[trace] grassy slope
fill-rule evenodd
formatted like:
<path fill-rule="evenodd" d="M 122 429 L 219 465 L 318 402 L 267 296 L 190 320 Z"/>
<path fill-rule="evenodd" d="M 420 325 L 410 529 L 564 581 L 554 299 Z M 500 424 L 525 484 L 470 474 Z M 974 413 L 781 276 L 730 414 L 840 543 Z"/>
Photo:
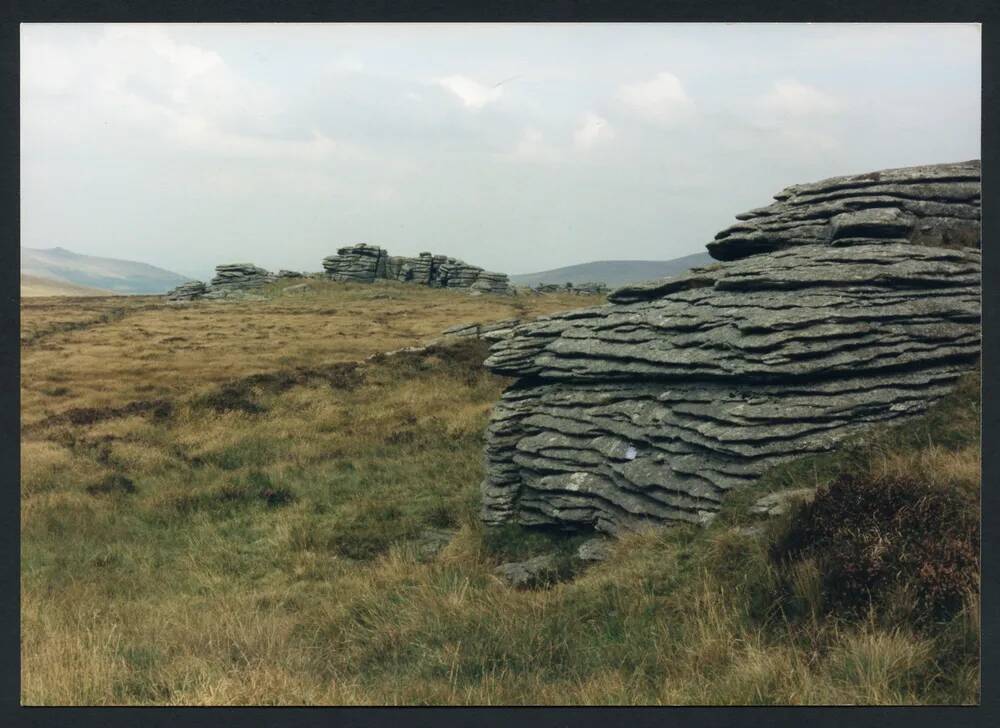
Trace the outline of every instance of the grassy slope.
<path fill-rule="evenodd" d="M 679 528 L 637 536 L 619 544 L 610 560 L 548 590 L 514 592 L 491 575 L 506 554 L 544 550 L 552 537 L 509 530 L 485 533 L 476 518 L 483 426 L 505 382 L 482 371 L 480 344 L 382 358 L 355 369 L 322 366 L 355 358 L 370 348 L 395 349 L 458 321 L 510 315 L 513 302 L 397 287 L 383 300 L 364 287 L 331 286 L 309 299 L 258 304 L 139 308 L 120 318 L 47 334 L 25 348 L 24 397 L 37 408 L 22 444 L 22 698 L 27 704 L 106 703 L 252 704 L 263 703 L 822 703 L 971 702 L 977 695 L 975 610 L 930 635 L 874 620 L 861 626 L 782 609 L 778 574 L 765 553 L 781 522 L 761 536 L 746 532 L 742 495 L 709 529 Z M 754 492 L 823 481 L 847 467 L 877 472 L 915 466 L 946 484 L 978 487 L 978 389 L 973 381 L 929 418 L 830 457 L 795 463 L 773 472 Z M 315 370 L 298 378 L 274 377 L 235 390 L 256 412 L 226 411 L 221 379 L 303 366 Z M 99 408 L 131 401 L 142 385 L 172 404 L 169 409 L 135 414 Z M 424 529 L 446 527 L 459 532 L 444 550 L 428 560 L 418 549 Z M 161 360 L 176 335 L 191 361 L 171 360 L 182 371 L 173 373 Z M 114 370 L 112 393 L 98 393 L 88 384 L 105 366 Z M 89 423 L 58 417 L 87 407 L 104 413 Z M 568 307 L 581 302 L 532 298 L 519 305 Z M 107 479 L 112 473 L 129 477 L 135 493 Z M 40 332 L 58 313 L 33 318 Z M 240 338 L 263 328 L 272 336 Z M 337 325 L 320 333 L 329 316 Z M 65 366 L 78 352 L 84 362 Z"/>

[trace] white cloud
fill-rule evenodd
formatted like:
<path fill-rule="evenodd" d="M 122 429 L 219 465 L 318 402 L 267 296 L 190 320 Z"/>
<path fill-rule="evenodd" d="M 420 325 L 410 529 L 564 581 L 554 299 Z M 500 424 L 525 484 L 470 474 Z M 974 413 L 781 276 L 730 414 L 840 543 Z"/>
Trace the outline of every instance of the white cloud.
<path fill-rule="evenodd" d="M 837 99 L 813 87 L 794 80 L 780 80 L 773 83 L 770 91 L 759 99 L 759 105 L 766 111 L 784 115 L 799 116 L 818 115 L 834 113 L 839 110 L 841 105 Z"/>
<path fill-rule="evenodd" d="M 598 144 L 609 141 L 615 137 L 615 132 L 607 120 L 594 112 L 587 112 L 581 121 L 574 134 L 574 143 L 578 148 L 589 149 Z"/>
<path fill-rule="evenodd" d="M 436 80 L 439 85 L 456 95 L 462 102 L 465 107 L 473 109 L 479 109 L 498 100 L 502 94 L 502 87 L 498 85 L 488 86 L 460 75 L 454 75 Z"/>
<path fill-rule="evenodd" d="M 153 26 L 111 25 L 92 43 L 84 45 L 27 44 L 22 69 L 23 122 L 26 133 L 70 145 L 93 145 L 98 137 L 109 138 L 116 144 L 137 144 L 153 150 L 163 147 L 227 157 L 310 160 L 323 160 L 346 149 L 314 130 L 310 138 L 296 140 L 274 135 L 273 124 L 282 108 L 276 91 L 237 74 L 218 53 L 175 40 L 166 28 Z"/>
<path fill-rule="evenodd" d="M 624 85 L 620 88 L 619 97 L 625 105 L 641 116 L 660 123 L 671 124 L 691 118 L 695 112 L 695 105 L 676 76 L 668 72 L 661 72 L 652 79 Z"/>

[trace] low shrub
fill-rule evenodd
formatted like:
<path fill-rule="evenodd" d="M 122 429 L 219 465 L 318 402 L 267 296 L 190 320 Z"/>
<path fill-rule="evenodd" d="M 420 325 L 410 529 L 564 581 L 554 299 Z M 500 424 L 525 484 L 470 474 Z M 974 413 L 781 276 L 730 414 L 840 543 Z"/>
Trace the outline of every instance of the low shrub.
<path fill-rule="evenodd" d="M 772 558 L 790 567 L 805 560 L 814 560 L 820 575 L 823 605 L 826 610 L 859 617 L 872 609 L 882 613 L 904 609 L 918 626 L 951 618 L 961 611 L 970 592 L 979 593 L 979 522 L 976 501 L 958 489 L 931 485 L 914 477 L 896 476 L 881 480 L 846 474 L 818 491 L 813 502 L 799 507 L 785 532 L 772 546 Z"/>

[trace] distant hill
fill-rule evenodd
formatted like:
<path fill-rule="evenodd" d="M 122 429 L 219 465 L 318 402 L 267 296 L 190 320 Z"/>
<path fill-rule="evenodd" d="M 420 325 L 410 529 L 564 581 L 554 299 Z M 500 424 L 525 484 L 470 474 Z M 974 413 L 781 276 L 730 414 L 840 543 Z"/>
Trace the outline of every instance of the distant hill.
<path fill-rule="evenodd" d="M 569 282 L 576 284 L 588 282 L 604 282 L 611 288 L 680 274 L 691 268 L 708 264 L 715 261 L 706 253 L 698 253 L 670 260 L 662 261 L 619 260 L 596 261 L 534 273 L 510 275 L 510 280 L 517 285 L 533 287 L 541 283 L 562 284 Z"/>
<path fill-rule="evenodd" d="M 20 279 L 20 297 L 65 296 L 100 296 L 113 295 L 108 291 L 91 287 L 77 285 L 33 275 L 21 274 Z"/>
<path fill-rule="evenodd" d="M 176 273 L 144 263 L 132 261 L 78 254 L 60 247 L 45 249 L 37 249 L 21 247 L 21 274 L 39 277 L 54 282 L 99 289 L 103 292 L 114 294 L 158 294 L 163 293 L 190 279 Z"/>

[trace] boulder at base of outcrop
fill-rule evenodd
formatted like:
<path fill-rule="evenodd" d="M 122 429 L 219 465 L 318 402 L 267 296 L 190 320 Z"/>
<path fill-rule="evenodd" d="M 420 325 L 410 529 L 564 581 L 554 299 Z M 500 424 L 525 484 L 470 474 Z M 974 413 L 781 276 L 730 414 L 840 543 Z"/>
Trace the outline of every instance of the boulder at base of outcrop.
<path fill-rule="evenodd" d="M 759 498 L 749 508 L 750 514 L 772 517 L 786 514 L 793 504 L 811 501 L 815 497 L 816 488 L 799 488 L 797 489 L 778 491 Z"/>
<path fill-rule="evenodd" d="M 751 483 L 770 467 L 797 457 L 825 452 L 868 427 L 913 417 L 951 390 L 958 376 L 977 368 L 980 351 L 980 296 L 981 254 L 979 248 L 945 248 L 874 239 L 842 247 L 823 244 L 802 245 L 692 270 L 680 276 L 617 289 L 607 304 L 542 318 L 516 327 L 512 336 L 494 344 L 485 365 L 496 374 L 517 378 L 495 407 L 487 431 L 487 475 L 482 484 L 483 519 L 489 524 L 508 522 L 600 531 L 614 535 L 652 525 L 711 522 L 727 492 Z"/>
<path fill-rule="evenodd" d="M 555 583 L 560 577 L 557 558 L 552 554 L 545 554 L 520 562 L 510 562 L 502 564 L 495 569 L 495 573 L 510 586 L 517 588 L 530 588 Z"/>
<path fill-rule="evenodd" d="M 577 558 L 583 561 L 591 561 L 598 562 L 606 560 L 611 554 L 612 543 L 610 539 L 598 536 L 587 540 L 578 547 L 577 552 Z"/>
<path fill-rule="evenodd" d="M 171 301 L 186 301 L 195 300 L 204 296 L 207 291 L 206 285 L 200 281 L 192 281 L 180 285 L 170 291 L 166 294 L 166 298 Z"/>
<path fill-rule="evenodd" d="M 819 182 L 792 186 L 775 195 L 776 203 L 736 216 L 741 221 L 718 233 L 707 247 L 714 259 L 729 260 L 799 245 L 851 246 L 879 241 L 902 242 L 939 247 L 980 247 L 980 185 L 981 163 L 975 160 L 969 162 L 885 170 L 859 175 L 831 178 Z"/>

